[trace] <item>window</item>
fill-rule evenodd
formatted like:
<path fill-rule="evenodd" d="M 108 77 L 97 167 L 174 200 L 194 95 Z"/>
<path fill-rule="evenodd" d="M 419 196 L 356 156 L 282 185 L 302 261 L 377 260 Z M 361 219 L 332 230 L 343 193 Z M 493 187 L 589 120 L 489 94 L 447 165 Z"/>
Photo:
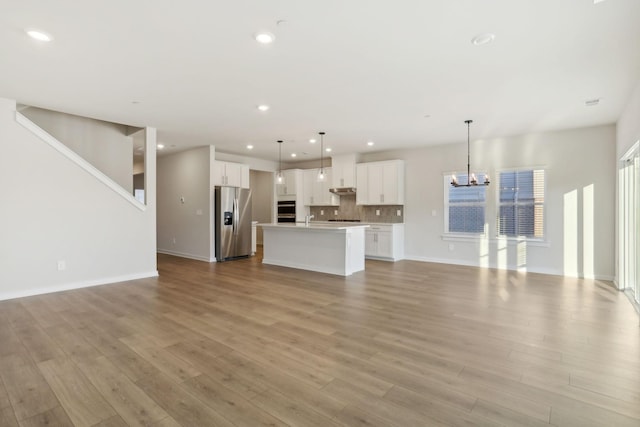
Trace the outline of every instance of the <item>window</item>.
<path fill-rule="evenodd" d="M 544 204 L 545 182 L 545 171 L 541 169 L 531 169 L 527 170 L 501 171 L 499 177 L 499 211 L 497 228 L 499 236 L 514 237 L 523 237 L 540 239 L 544 238 Z"/>
<path fill-rule="evenodd" d="M 486 191 L 487 187 L 483 186 L 461 187 L 452 187 L 450 183 L 451 181 L 451 176 L 445 176 L 445 232 L 452 233 L 472 233 L 476 234 L 485 232 L 485 221 Z M 467 183 L 467 174 L 456 174 L 459 183 Z M 478 182 L 483 182 L 485 178 L 485 174 L 477 174 L 477 178 Z"/>

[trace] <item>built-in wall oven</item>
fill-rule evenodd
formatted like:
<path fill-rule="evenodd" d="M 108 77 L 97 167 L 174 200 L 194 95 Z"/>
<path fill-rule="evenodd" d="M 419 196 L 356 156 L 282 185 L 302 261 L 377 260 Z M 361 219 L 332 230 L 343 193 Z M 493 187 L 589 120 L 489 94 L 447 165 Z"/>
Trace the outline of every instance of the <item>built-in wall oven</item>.
<path fill-rule="evenodd" d="M 296 200 L 291 201 L 278 201 L 277 215 L 278 223 L 296 223 Z"/>

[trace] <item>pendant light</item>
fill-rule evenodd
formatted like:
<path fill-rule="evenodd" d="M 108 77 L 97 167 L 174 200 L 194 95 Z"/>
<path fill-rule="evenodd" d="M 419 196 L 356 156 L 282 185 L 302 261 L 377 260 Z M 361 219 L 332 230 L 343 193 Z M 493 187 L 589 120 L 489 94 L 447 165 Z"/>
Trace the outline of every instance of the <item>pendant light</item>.
<path fill-rule="evenodd" d="M 323 138 L 325 134 L 325 132 L 319 132 L 320 137 L 321 141 L 321 163 L 319 171 L 317 177 L 317 181 L 319 182 L 323 182 L 326 180 L 326 176 L 323 165 L 323 155 L 324 151 L 323 142 Z"/>
<path fill-rule="evenodd" d="M 489 175 L 485 175 L 484 183 L 479 184 L 476 177 L 475 173 L 471 175 L 470 168 L 470 124 L 474 121 L 470 120 L 464 120 L 468 128 L 468 136 L 467 140 L 468 144 L 467 167 L 467 184 L 459 184 L 455 175 L 452 176 L 451 183 L 452 187 L 460 187 L 483 186 L 487 186 L 490 184 Z"/>
<path fill-rule="evenodd" d="M 279 167 L 278 172 L 276 178 L 277 184 L 283 184 L 284 182 L 284 178 L 282 172 L 281 152 L 281 149 L 283 141 L 278 139 L 277 144 L 278 142 L 279 152 Z"/>

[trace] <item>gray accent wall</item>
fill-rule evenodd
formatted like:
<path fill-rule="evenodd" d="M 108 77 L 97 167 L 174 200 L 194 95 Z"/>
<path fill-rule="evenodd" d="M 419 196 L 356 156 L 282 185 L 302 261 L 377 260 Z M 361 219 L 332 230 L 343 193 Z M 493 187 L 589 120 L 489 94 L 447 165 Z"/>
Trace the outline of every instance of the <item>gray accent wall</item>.
<path fill-rule="evenodd" d="M 211 183 L 211 171 L 215 155 L 214 146 L 206 146 L 159 157 L 157 182 L 158 190 L 158 201 L 157 230 L 158 252 L 206 261 L 215 260 L 212 219 L 213 187 Z"/>

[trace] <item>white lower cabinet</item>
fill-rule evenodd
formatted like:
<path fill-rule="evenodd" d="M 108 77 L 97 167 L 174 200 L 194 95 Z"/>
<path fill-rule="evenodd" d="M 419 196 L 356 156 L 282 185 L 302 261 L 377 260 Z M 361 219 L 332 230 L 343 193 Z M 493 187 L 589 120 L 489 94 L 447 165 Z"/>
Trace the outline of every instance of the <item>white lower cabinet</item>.
<path fill-rule="evenodd" d="M 404 258 L 404 224 L 372 224 L 365 230 L 365 258 L 396 261 Z"/>

